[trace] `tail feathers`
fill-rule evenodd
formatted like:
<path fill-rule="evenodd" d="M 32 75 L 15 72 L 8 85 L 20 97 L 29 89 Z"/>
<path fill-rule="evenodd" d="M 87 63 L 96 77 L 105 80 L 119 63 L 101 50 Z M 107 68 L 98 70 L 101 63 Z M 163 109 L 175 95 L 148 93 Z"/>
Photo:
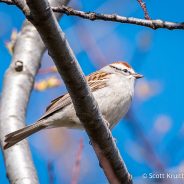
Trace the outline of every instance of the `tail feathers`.
<path fill-rule="evenodd" d="M 21 141 L 22 140 L 36 132 L 40 131 L 42 129 L 46 127 L 41 123 L 43 122 L 38 122 L 34 124 L 23 128 L 19 130 L 13 132 L 5 136 L 5 140 L 4 140 L 5 142 L 4 149 L 6 149 Z"/>

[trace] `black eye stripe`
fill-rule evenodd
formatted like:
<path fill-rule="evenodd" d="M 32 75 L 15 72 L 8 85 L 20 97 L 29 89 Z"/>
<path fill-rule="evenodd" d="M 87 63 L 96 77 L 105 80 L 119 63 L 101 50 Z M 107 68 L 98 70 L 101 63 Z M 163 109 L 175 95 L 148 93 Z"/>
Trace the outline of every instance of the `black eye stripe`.
<path fill-rule="evenodd" d="M 117 70 L 121 71 L 123 70 L 112 65 L 110 65 L 111 67 Z"/>
<path fill-rule="evenodd" d="M 129 72 L 129 73 L 131 72 L 126 69 L 121 69 L 116 67 L 112 65 L 110 65 L 111 67 L 117 70 L 122 71 L 126 73 Z"/>

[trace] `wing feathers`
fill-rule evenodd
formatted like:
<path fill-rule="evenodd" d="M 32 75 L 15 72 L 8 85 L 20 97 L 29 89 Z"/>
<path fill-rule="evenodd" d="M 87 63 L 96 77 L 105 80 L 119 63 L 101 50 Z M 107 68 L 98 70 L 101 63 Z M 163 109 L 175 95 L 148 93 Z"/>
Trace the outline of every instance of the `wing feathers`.
<path fill-rule="evenodd" d="M 48 117 L 52 114 L 62 109 L 68 105 L 72 103 L 71 99 L 69 94 L 68 93 L 66 94 L 61 96 L 53 100 L 50 105 L 46 108 L 46 112 L 45 113 L 38 121 L 40 121 Z M 92 92 L 97 91 L 95 90 L 100 89 L 106 86 L 107 84 L 107 80 L 111 74 L 105 72 L 100 71 L 93 73 L 86 77 L 87 82 L 90 87 Z"/>

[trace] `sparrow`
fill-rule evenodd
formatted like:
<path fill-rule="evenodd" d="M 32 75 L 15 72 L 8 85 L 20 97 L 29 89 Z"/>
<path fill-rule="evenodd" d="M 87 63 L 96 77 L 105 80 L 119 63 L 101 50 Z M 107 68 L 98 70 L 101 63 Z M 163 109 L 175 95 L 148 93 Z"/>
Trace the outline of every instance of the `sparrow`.
<path fill-rule="evenodd" d="M 134 92 L 135 80 L 143 77 L 143 75 L 136 73 L 133 69 L 129 64 L 125 62 L 119 61 L 108 65 L 97 71 L 91 74 L 86 77 L 87 82 L 97 102 L 102 114 L 104 118 L 108 123 L 110 130 L 114 127 L 127 112 L 130 106 Z M 70 95 L 67 93 L 53 100 L 50 105 L 46 108 L 46 112 L 38 121 L 33 124 L 13 132 L 5 136 L 5 140 L 4 150 L 10 147 L 31 135 L 43 129 L 47 128 L 66 127 L 68 128 L 83 129 L 83 125 L 80 121 L 75 112 Z"/>

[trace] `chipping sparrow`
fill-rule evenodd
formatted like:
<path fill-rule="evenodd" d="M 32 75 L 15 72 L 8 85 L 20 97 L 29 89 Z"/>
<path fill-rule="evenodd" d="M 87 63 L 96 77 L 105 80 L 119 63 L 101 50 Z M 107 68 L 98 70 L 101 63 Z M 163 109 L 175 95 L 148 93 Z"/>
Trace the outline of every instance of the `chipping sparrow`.
<path fill-rule="evenodd" d="M 130 65 L 125 62 L 116 62 L 102 68 L 102 69 L 93 73 L 86 77 L 88 83 L 95 98 L 104 117 L 109 124 L 109 128 L 113 128 L 117 123 L 127 112 L 133 97 L 134 91 L 134 85 L 135 79 L 141 78 L 143 76 L 134 72 Z M 8 148 L 27 137 L 34 133 L 39 131 L 45 128 L 64 127 L 72 128 L 83 129 L 83 125 L 82 124 L 76 115 L 71 99 L 68 93 L 61 96 L 52 101 L 50 105 L 47 108 L 45 113 L 37 122 L 32 125 L 26 127 L 6 135 L 5 140 L 5 144 L 4 149 Z"/>

